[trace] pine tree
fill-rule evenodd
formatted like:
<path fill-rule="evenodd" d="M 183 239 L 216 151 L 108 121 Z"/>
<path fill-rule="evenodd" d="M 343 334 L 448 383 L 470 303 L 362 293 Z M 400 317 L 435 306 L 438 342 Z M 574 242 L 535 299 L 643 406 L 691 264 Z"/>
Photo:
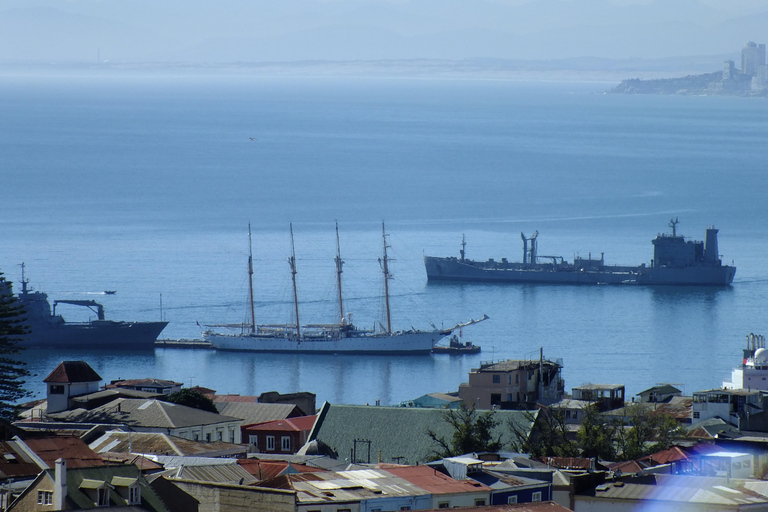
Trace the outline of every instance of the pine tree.
<path fill-rule="evenodd" d="M 21 399 L 32 395 L 23 387 L 26 383 L 25 379 L 29 374 L 25 367 L 26 363 L 15 358 L 22 350 L 18 344 L 26 330 L 23 307 L 19 303 L 12 293 L 11 283 L 6 280 L 0 271 L 0 426 L 3 432 L 7 432 L 11 422 L 17 418 L 17 409 L 15 404 Z"/>

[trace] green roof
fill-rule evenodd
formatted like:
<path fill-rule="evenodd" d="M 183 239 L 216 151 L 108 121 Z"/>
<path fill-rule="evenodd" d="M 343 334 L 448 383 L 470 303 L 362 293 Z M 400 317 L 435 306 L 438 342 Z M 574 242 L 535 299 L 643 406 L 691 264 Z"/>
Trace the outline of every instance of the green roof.
<path fill-rule="evenodd" d="M 438 447 L 426 432 L 431 429 L 440 437 L 450 440 L 453 433 L 452 428 L 443 418 L 444 409 L 342 405 L 332 405 L 326 402 L 322 407 L 310 437 L 326 443 L 336 451 L 340 460 L 347 459 L 351 462 L 375 462 L 413 464 L 423 463 L 435 458 Z M 500 435 L 503 446 L 507 447 L 514 438 L 507 424 L 512 420 L 521 430 L 530 433 L 534 423 L 527 418 L 528 411 L 497 410 L 495 414 L 498 424 L 493 433 L 494 439 Z M 356 447 L 356 461 L 352 461 L 352 454 Z"/>

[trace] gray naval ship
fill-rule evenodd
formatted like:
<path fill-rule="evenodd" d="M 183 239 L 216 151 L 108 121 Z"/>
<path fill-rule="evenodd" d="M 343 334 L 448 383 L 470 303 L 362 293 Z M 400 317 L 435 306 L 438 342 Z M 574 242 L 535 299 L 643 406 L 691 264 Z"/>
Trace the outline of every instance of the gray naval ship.
<path fill-rule="evenodd" d="M 707 227 L 704 241 L 685 240 L 683 236 L 677 234 L 676 226 L 679 222 L 676 217 L 670 221 L 671 234 L 660 234 L 652 241 L 654 248 L 654 257 L 650 265 L 628 266 L 606 265 L 602 253 L 599 259 L 576 257 L 572 263 L 566 261 L 560 256 L 538 256 L 537 251 L 537 241 L 538 231 L 530 238 L 521 233 L 523 244 L 523 263 L 508 262 L 507 258 L 502 258 L 500 262 L 490 259 L 486 261 L 475 261 L 464 258 L 466 244 L 463 239 L 459 257 L 424 257 L 428 281 L 496 282 L 513 283 L 579 284 L 687 285 L 712 286 L 727 286 L 732 283 L 737 269 L 733 266 L 723 265 L 718 252 L 717 228 Z"/>
<path fill-rule="evenodd" d="M 25 311 L 26 326 L 29 332 L 21 338 L 20 347 L 81 347 L 96 348 L 145 349 L 152 348 L 157 338 L 169 322 L 130 322 L 106 320 L 103 305 L 91 300 L 55 300 L 52 310 L 46 293 L 31 290 L 24 275 L 24 266 L 22 263 L 22 289 L 16 298 Z M 58 303 L 86 307 L 96 313 L 97 318 L 86 322 L 68 322 L 60 315 L 55 314 Z M 5 293 L 12 293 L 12 285 L 6 281 L 0 284 L 6 287 Z"/>

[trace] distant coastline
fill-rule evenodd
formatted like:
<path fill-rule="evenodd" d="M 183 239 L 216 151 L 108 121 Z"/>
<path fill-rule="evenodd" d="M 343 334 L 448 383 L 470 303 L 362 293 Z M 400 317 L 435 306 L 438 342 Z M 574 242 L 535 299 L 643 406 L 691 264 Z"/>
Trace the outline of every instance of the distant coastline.
<path fill-rule="evenodd" d="M 327 61 L 323 60 L 255 62 L 206 63 L 182 62 L 92 62 L 60 63 L 24 62 L 0 62 L 0 76 L 60 76 L 161 75 L 203 76 L 352 77 L 502 80 L 540 82 L 583 82 L 619 84 L 629 75 L 645 80 L 665 79 L 685 74 L 699 74 L 711 69 L 713 64 L 722 60 L 723 56 L 705 56 L 692 58 L 646 60 L 642 59 L 612 59 L 590 58 L 548 60 L 496 59 L 481 58 L 456 60 L 434 59 Z"/>
<path fill-rule="evenodd" d="M 768 89 L 755 90 L 751 88 L 751 76 L 739 75 L 729 80 L 723 80 L 723 72 L 715 72 L 706 74 L 690 75 L 678 78 L 646 79 L 635 78 L 622 81 L 619 85 L 607 92 L 615 94 L 644 94 L 677 95 L 709 95 L 755 97 L 768 97 Z"/>

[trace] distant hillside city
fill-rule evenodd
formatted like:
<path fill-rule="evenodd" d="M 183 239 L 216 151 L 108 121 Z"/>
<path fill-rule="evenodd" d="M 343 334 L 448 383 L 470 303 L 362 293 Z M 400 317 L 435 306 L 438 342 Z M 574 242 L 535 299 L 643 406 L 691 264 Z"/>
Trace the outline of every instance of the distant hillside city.
<path fill-rule="evenodd" d="M 766 66 L 766 45 L 749 41 L 741 51 L 741 69 L 736 69 L 734 60 L 725 60 L 722 71 L 676 78 L 647 80 L 635 79 L 625 80 L 609 92 L 627 94 L 670 94 L 693 95 L 726 95 L 768 97 L 768 66 Z"/>

